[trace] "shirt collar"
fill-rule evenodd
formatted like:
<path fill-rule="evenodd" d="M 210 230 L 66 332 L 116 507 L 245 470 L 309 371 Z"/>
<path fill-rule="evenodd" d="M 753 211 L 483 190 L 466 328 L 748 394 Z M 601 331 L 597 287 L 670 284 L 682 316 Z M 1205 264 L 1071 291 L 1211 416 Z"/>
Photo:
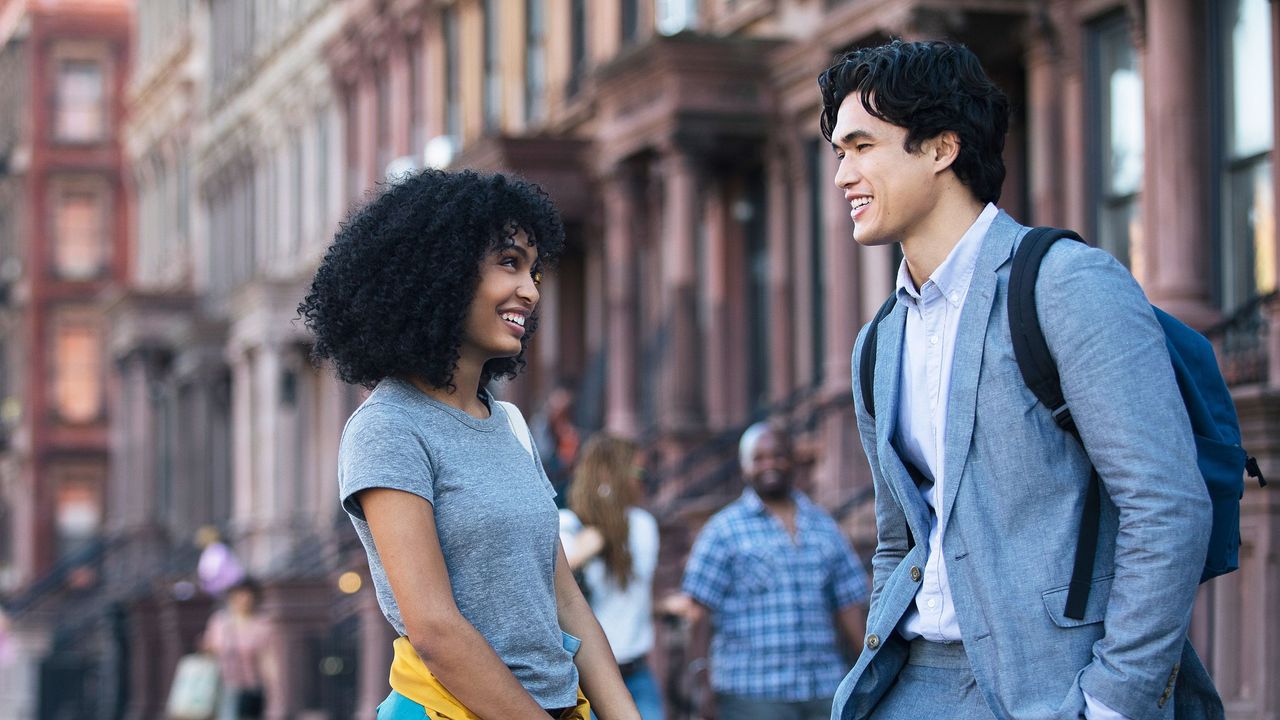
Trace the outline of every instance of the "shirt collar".
<path fill-rule="evenodd" d="M 959 307 L 965 296 L 973 274 L 982 238 L 986 235 L 998 213 L 996 206 L 989 202 L 957 243 L 943 262 L 922 286 L 921 291 L 930 283 L 937 287 L 942 296 L 955 307 Z M 898 298 L 916 302 L 921 296 L 914 286 L 904 257 L 899 266 L 896 284 Z"/>

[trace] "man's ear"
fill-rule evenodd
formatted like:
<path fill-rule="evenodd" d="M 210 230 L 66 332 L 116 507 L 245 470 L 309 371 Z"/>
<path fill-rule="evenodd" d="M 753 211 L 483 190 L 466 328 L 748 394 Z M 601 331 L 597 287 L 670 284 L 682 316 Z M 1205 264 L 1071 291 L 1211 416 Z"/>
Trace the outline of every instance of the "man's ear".
<path fill-rule="evenodd" d="M 935 164 L 935 172 L 941 173 L 951 167 L 957 158 L 960 148 L 960 140 L 958 134 L 954 131 L 949 130 L 941 133 L 927 141 L 926 152 L 928 158 Z"/>

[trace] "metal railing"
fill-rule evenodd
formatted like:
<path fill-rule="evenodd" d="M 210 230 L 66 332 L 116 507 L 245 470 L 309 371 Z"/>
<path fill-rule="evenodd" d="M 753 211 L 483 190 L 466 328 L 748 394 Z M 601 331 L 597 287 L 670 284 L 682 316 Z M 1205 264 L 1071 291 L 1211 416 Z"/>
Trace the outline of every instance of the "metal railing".
<path fill-rule="evenodd" d="M 1279 292 L 1273 291 L 1263 295 L 1257 295 L 1238 307 L 1220 322 L 1205 330 L 1204 335 L 1213 342 L 1224 377 L 1230 386 L 1268 382 L 1269 353 L 1268 342 L 1270 313 L 1274 311 Z"/>

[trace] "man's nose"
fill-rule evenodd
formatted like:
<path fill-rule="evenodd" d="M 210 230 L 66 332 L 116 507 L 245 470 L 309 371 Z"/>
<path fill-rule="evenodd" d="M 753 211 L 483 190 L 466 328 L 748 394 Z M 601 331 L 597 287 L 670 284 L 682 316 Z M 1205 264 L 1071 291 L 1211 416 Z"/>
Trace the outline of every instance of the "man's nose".
<path fill-rule="evenodd" d="M 843 190 L 855 184 L 860 177 L 855 164 L 849 156 L 838 160 L 836 172 L 834 178 L 834 182 L 837 187 Z"/>

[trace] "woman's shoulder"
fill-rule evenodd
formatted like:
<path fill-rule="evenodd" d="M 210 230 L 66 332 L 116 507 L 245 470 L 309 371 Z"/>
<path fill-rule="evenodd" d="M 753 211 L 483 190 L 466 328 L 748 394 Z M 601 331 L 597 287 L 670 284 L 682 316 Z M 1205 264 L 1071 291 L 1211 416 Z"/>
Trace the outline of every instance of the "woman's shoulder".
<path fill-rule="evenodd" d="M 659 533 L 659 529 L 657 521 L 653 515 L 643 508 L 633 506 L 628 509 L 628 520 L 629 524 L 633 529 L 633 533 L 639 535 L 644 538 L 656 538 Z"/>

